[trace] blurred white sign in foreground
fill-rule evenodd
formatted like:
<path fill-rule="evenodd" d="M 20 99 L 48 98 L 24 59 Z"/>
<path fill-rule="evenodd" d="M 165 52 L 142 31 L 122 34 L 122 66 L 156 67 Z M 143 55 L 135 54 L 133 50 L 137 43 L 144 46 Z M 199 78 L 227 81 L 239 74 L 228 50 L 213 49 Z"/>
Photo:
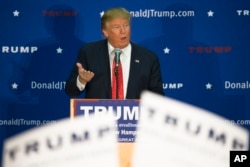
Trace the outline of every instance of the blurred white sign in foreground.
<path fill-rule="evenodd" d="M 198 108 L 161 96 L 153 94 L 148 92 L 144 92 L 141 97 L 141 115 L 138 123 L 137 140 L 135 148 L 133 163 L 133 167 L 154 167 L 152 166 L 163 167 L 169 166 L 176 167 L 229 167 L 230 150 L 248 150 L 248 139 L 249 135 L 247 130 L 232 124 L 228 121 L 220 117 L 202 109 Z"/>
<path fill-rule="evenodd" d="M 118 166 L 117 150 L 117 146 L 115 130 L 115 121 L 112 116 L 95 117 L 89 117 L 86 119 L 81 116 L 77 117 L 73 120 L 68 119 L 59 121 L 56 124 L 35 128 L 6 140 L 4 145 L 3 160 L 3 167 L 76 167 L 80 167 L 84 166 L 89 167 L 97 167 L 101 166 L 116 167 Z"/>

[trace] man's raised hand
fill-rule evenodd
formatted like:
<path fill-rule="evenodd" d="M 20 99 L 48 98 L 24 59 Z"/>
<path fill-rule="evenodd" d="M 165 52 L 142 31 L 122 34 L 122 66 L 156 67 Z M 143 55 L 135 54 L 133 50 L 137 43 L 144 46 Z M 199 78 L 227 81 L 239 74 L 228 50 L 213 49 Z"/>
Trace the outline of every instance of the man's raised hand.
<path fill-rule="evenodd" d="M 76 63 L 76 65 L 78 69 L 79 80 L 82 84 L 86 84 L 87 82 L 92 81 L 90 80 L 94 77 L 94 73 L 90 71 L 84 69 L 80 63 Z"/>

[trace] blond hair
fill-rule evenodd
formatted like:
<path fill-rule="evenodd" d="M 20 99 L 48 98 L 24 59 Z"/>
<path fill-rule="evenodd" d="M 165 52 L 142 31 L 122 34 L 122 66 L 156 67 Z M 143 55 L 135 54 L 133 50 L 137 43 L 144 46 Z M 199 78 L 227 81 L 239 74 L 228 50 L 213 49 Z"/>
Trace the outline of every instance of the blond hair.
<path fill-rule="evenodd" d="M 103 15 L 101 19 L 101 29 L 104 29 L 105 27 L 106 22 L 110 21 L 116 18 L 122 18 L 126 19 L 130 21 L 131 16 L 129 12 L 124 8 L 112 8 L 108 10 L 107 10 Z"/>

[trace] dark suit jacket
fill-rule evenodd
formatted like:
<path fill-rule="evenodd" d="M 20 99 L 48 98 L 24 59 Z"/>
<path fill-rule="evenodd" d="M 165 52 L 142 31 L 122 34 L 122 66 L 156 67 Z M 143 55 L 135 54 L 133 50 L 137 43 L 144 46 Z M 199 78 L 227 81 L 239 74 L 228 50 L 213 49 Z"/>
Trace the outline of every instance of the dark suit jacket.
<path fill-rule="evenodd" d="M 111 99 L 111 77 L 109 57 L 108 49 L 107 40 L 100 40 L 102 41 L 93 42 L 85 45 L 81 47 L 77 58 L 77 62 L 81 63 L 83 67 L 87 70 L 93 71 L 95 75 L 90 82 L 88 82 L 85 88 L 85 97 L 93 99 Z M 140 95 L 143 90 L 148 90 L 154 92 L 158 94 L 164 95 L 161 75 L 160 70 L 160 65 L 157 56 L 147 49 L 137 45 L 133 43 L 131 43 L 132 48 L 131 57 L 130 71 L 127 89 L 126 99 L 139 99 Z M 73 98 L 79 96 L 81 92 L 76 86 L 76 82 L 78 74 L 78 70 L 76 66 L 73 69 L 69 78 L 66 82 L 65 90 L 68 95 Z"/>

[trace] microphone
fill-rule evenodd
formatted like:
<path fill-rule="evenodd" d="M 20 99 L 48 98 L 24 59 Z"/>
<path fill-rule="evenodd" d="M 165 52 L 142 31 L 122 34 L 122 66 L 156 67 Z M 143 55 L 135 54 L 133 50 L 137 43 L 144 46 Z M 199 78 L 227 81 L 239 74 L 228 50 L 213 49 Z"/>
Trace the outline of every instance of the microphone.
<path fill-rule="evenodd" d="M 120 50 L 122 49 L 116 48 L 114 49 L 115 59 L 115 69 L 114 69 L 116 80 L 116 99 L 118 99 L 118 91 L 119 89 L 118 76 L 119 75 L 118 72 L 119 74 L 118 70 L 120 62 L 120 56 L 122 51 Z"/>
<path fill-rule="evenodd" d="M 115 59 L 115 74 L 118 75 L 118 69 L 120 62 L 120 56 L 122 51 L 120 50 L 122 49 L 116 48 L 114 49 Z"/>
<path fill-rule="evenodd" d="M 122 51 L 120 50 L 122 49 L 116 48 L 114 50 L 116 63 L 116 67 L 118 67 L 120 62 L 120 56 Z"/>

